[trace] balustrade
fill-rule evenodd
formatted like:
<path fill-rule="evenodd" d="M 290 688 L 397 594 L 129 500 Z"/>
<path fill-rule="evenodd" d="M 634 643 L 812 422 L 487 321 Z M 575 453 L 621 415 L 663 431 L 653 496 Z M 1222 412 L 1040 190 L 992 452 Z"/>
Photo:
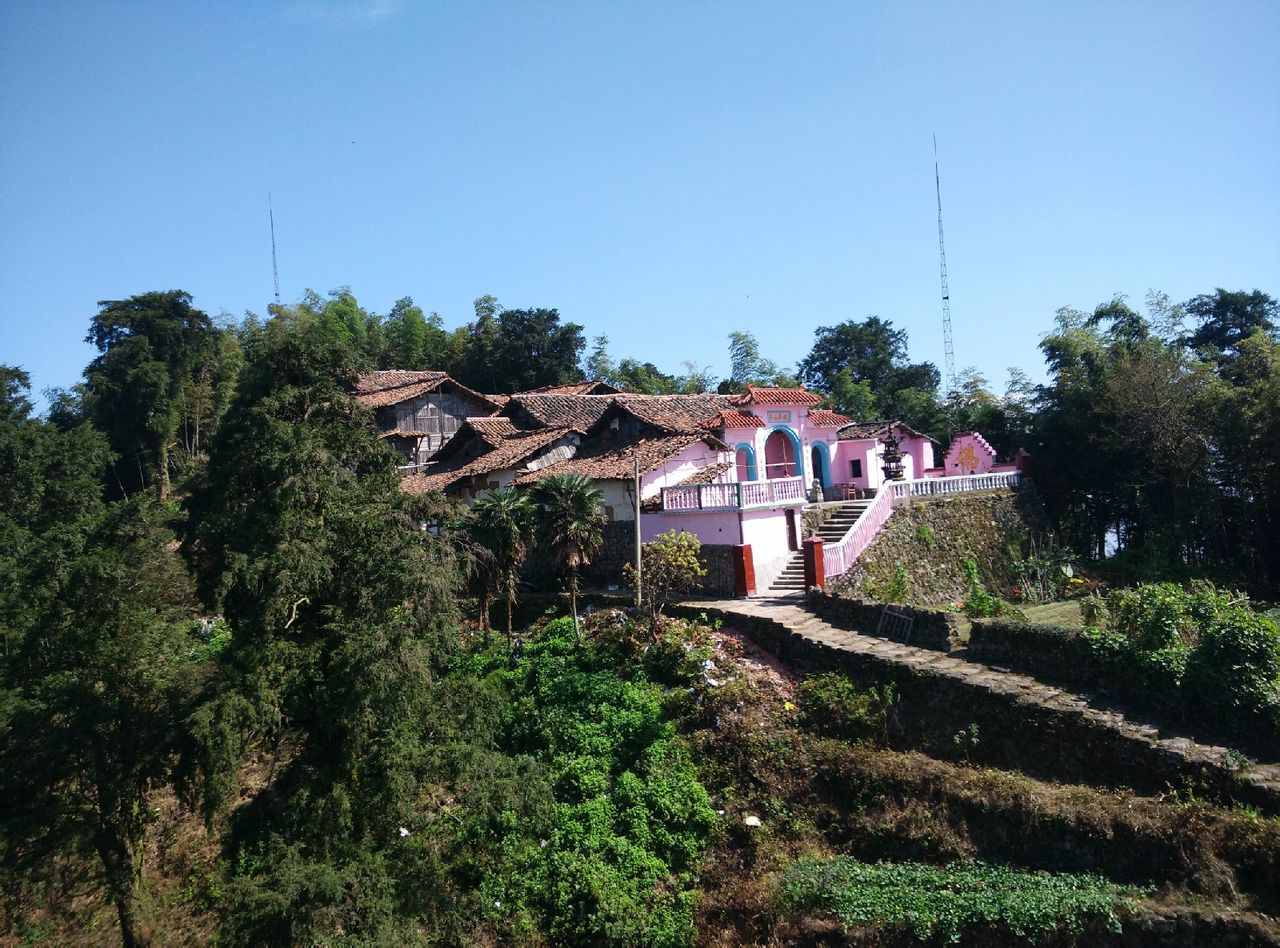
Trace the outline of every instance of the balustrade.
<path fill-rule="evenodd" d="M 803 477 L 792 477 L 772 480 L 688 485 L 661 488 L 662 509 L 667 512 L 683 512 L 705 510 L 739 510 L 805 503 Z"/>

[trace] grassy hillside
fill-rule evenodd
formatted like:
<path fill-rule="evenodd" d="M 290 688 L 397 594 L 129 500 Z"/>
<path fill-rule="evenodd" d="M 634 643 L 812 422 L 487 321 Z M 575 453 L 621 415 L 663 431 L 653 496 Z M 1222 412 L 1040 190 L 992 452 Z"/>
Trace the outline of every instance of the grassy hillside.
<path fill-rule="evenodd" d="M 859 598 L 878 599 L 918 605 L 957 603 L 965 597 L 968 587 L 964 572 L 964 560 L 973 558 L 984 586 L 1007 599 L 1017 581 L 1010 564 L 1025 553 L 1032 541 L 1043 543 L 1050 527 L 1035 490 L 1027 489 L 1016 492 L 1004 491 L 920 502 L 908 507 L 898 507 L 853 571 L 831 584 L 833 589 Z"/>
<path fill-rule="evenodd" d="M 671 621 L 657 637 L 616 610 L 588 616 L 579 647 L 564 619 L 528 633 L 520 650 L 478 643 L 452 668 L 444 693 L 459 731 L 431 735 L 441 766 L 419 789 L 419 812 L 407 824 L 391 875 L 420 910 L 393 920 L 400 944 L 920 944 L 960 936 L 966 944 L 1156 944 L 1162 931 L 1175 931 L 1183 944 L 1280 943 L 1280 931 L 1263 913 L 1280 911 L 1280 820 L 1206 804 L 1187 791 L 1146 798 L 1118 789 L 1063 785 L 968 763 L 976 733 L 962 720 L 932 723 L 964 735 L 945 753 L 903 723 L 892 688 L 859 689 L 837 674 L 799 679 L 733 630 Z M 144 889 L 156 943 L 204 944 L 221 928 L 222 944 L 253 943 L 252 932 L 326 880 L 296 879 L 284 890 L 268 884 L 281 867 L 259 862 L 245 833 L 220 849 L 176 798 L 160 795 L 150 832 Z M 95 892 L 92 859 L 68 860 L 37 882 L 7 880 L 3 943 L 110 943 L 111 909 Z M 363 943 L 339 898 L 285 942 Z M 239 820 L 269 797 L 272 775 L 289 767 L 264 755 L 244 793 Z"/>

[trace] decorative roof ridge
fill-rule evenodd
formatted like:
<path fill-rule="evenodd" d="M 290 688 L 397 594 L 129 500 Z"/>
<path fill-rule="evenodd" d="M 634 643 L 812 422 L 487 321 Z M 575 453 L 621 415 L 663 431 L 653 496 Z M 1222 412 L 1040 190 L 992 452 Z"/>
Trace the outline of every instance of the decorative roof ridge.
<path fill-rule="evenodd" d="M 997 454 L 995 449 L 980 432 L 966 428 L 957 434 L 948 448 L 947 454 L 950 455 L 952 447 L 958 442 L 960 438 L 966 435 L 973 437 L 981 445 L 991 453 L 993 460 Z"/>

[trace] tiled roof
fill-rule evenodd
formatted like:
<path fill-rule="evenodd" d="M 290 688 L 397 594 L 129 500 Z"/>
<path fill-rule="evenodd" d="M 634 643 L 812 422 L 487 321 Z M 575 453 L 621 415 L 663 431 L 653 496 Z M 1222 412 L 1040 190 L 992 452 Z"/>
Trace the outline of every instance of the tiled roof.
<path fill-rule="evenodd" d="M 704 431 L 708 429 L 707 421 L 712 415 L 730 407 L 729 397 L 710 393 L 682 395 L 647 395 L 627 394 L 616 396 L 614 402 L 644 422 L 676 432 L 689 432 Z"/>
<path fill-rule="evenodd" d="M 720 477 L 734 466 L 734 462 L 719 462 L 700 469 L 673 486 L 685 486 L 714 483 Z"/>
<path fill-rule="evenodd" d="M 803 387 L 793 388 L 759 387 L 749 385 L 747 394 L 735 396 L 734 401 L 739 404 L 782 405 L 788 404 L 809 405 L 818 405 L 822 400 L 822 396 L 812 392 Z"/>
<path fill-rule="evenodd" d="M 809 412 L 808 419 L 810 424 L 817 427 L 839 427 L 853 423 L 853 419 L 833 411 L 816 409 Z"/>
<path fill-rule="evenodd" d="M 573 427 L 585 431 L 594 425 L 613 402 L 614 396 L 583 396 L 552 394 L 512 395 L 502 412 L 509 417 L 528 416 L 536 425 Z"/>
<path fill-rule="evenodd" d="M 425 473 L 406 476 L 401 482 L 401 489 L 408 493 L 419 494 L 435 490 L 445 490 L 460 480 L 474 475 L 491 473 L 513 467 L 570 432 L 564 428 L 546 428 L 533 431 L 515 431 L 490 450 L 478 457 L 465 462 L 445 461 L 433 466 Z"/>
<path fill-rule="evenodd" d="M 519 394 L 512 396 L 503 414 L 519 419 L 523 414 L 538 424 L 566 426 L 585 431 L 594 426 L 615 403 L 645 423 L 675 432 L 694 432 L 707 430 L 706 419 L 730 405 L 728 397 L 714 394 L 670 395 L 649 395 L 629 394 L 607 395 Z"/>
<path fill-rule="evenodd" d="M 356 401 L 369 408 L 374 409 L 401 403 L 432 391 L 446 383 L 454 388 L 479 400 L 494 405 L 496 410 L 499 404 L 491 397 L 469 389 L 449 377 L 446 373 L 434 371 L 380 370 L 361 374 L 353 386 L 353 395 Z"/>
<path fill-rule="evenodd" d="M 715 430 L 737 428 L 763 427 L 764 423 L 762 419 L 754 415 L 744 413 L 734 409 L 724 409 L 703 423 L 705 427 Z"/>
<path fill-rule="evenodd" d="M 388 430 L 381 430 L 377 433 L 379 438 L 398 437 L 419 437 L 428 436 L 428 432 L 395 428 Z"/>
<path fill-rule="evenodd" d="M 872 438 L 880 438 L 892 428 L 897 428 L 914 437 L 931 440 L 925 435 L 896 420 L 873 420 L 875 421 L 853 422 L 840 428 L 837 436 L 837 440 L 864 440 Z"/>
<path fill-rule="evenodd" d="M 465 420 L 465 425 L 472 429 L 490 448 L 495 447 L 507 437 L 516 433 L 517 430 L 509 418 L 502 416 L 492 417 L 470 417 Z"/>
<path fill-rule="evenodd" d="M 570 472 L 580 473 L 593 479 L 630 479 L 633 475 L 633 460 L 638 458 L 640 473 L 647 473 L 675 456 L 692 444 L 703 441 L 712 452 L 727 451 L 728 446 L 712 435 L 682 433 L 632 439 L 622 444 L 601 441 L 584 444 L 575 456 L 533 471 L 519 473 L 516 478 L 516 484 L 533 483 L 549 475 Z"/>
<path fill-rule="evenodd" d="M 545 386 L 529 390 L 520 394 L 553 394 L 576 395 L 604 395 L 621 394 L 622 390 L 600 380 L 591 380 L 578 383 Z"/>
<path fill-rule="evenodd" d="M 354 391 L 357 395 L 392 389 L 412 384 L 427 382 L 437 383 L 448 377 L 444 371 L 419 371 L 394 369 L 372 371 L 361 374 L 355 382 Z"/>

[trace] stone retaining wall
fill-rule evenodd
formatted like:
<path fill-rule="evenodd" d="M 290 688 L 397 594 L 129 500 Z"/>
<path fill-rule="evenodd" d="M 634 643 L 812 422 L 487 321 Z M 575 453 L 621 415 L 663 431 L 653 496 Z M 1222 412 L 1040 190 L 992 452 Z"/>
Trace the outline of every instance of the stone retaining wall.
<path fill-rule="evenodd" d="M 583 571 L 583 584 L 603 587 L 615 584 L 621 590 L 625 590 L 624 565 L 634 562 L 635 552 L 634 521 L 614 521 L 605 525 L 603 544 Z M 718 597 L 731 597 L 735 595 L 734 563 L 737 547 L 726 545 L 705 545 L 701 547 L 700 559 L 707 572 L 700 590 L 701 594 Z"/>
<path fill-rule="evenodd" d="M 730 545 L 702 545 L 700 553 L 700 560 L 706 571 L 702 586 L 703 595 L 721 597 L 732 597 L 736 594 L 735 577 L 735 564 L 737 557 L 737 547 Z"/>
<path fill-rule="evenodd" d="M 996 618 L 973 621 L 967 653 L 977 661 L 1006 667 L 1086 694 L 1099 695 L 1185 727 L 1203 741 L 1228 744 L 1275 761 L 1280 754 L 1280 731 L 1272 721 L 1261 717 L 1240 720 L 1233 728 L 1213 725 L 1199 709 L 1188 705 L 1186 692 L 1172 682 L 1166 689 L 1150 684 L 1140 685 L 1102 663 L 1079 628 Z"/>
<path fill-rule="evenodd" d="M 807 594 L 806 604 L 808 609 L 835 627 L 943 652 L 950 652 L 959 642 L 959 617 L 952 613 L 902 605 L 889 605 L 844 597 L 811 589 Z M 892 611 L 886 618 L 886 609 Z"/>
<path fill-rule="evenodd" d="M 695 619 L 701 612 L 743 631 L 791 667 L 803 671 L 840 671 L 863 686 L 893 682 L 900 698 L 896 714 L 915 745 L 941 756 L 957 754 L 956 733 L 976 727 L 977 742 L 967 741 L 966 756 L 975 763 L 1027 772 L 1041 778 L 1111 787 L 1124 786 L 1147 795 L 1184 787 L 1224 802 L 1242 802 L 1280 813 L 1280 786 L 1267 774 L 1238 774 L 1224 761 L 1225 749 L 1200 746 L 1185 738 L 1162 738 L 1157 728 L 1128 721 L 1120 713 L 1088 706 L 1085 700 L 1024 676 L 1001 672 L 956 658 L 875 639 L 847 635 L 794 607 L 758 607 L 758 613 L 713 604 L 689 603 L 671 607 L 670 612 Z"/>

